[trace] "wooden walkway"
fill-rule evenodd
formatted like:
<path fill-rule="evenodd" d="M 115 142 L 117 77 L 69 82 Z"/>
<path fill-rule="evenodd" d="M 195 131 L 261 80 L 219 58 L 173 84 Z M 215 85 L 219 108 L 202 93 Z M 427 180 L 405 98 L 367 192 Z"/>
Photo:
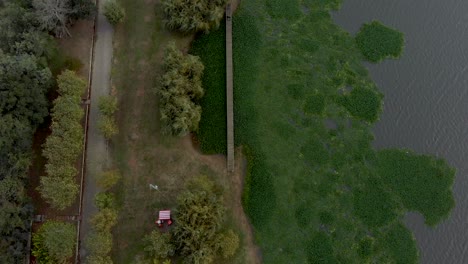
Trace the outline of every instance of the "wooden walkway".
<path fill-rule="evenodd" d="M 226 95 L 227 117 L 227 168 L 229 172 L 234 172 L 234 130 L 233 97 L 233 71 L 232 48 L 232 15 L 231 4 L 228 4 L 226 8 Z"/>

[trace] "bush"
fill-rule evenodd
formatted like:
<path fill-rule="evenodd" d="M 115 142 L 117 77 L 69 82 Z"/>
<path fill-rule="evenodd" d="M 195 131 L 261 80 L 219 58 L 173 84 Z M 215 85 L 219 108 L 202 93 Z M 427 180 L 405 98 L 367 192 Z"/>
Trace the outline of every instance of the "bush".
<path fill-rule="evenodd" d="M 104 5 L 104 14 L 110 23 L 115 26 L 117 24 L 123 21 L 125 17 L 125 11 L 123 7 L 115 0 L 106 0 L 105 4 Z"/>
<path fill-rule="evenodd" d="M 150 234 L 146 235 L 144 239 L 145 246 L 144 251 L 152 258 L 160 259 L 164 259 L 170 256 L 173 256 L 175 252 L 175 248 L 173 244 L 171 244 L 170 239 L 170 233 L 162 233 L 158 230 L 153 230 Z"/>
<path fill-rule="evenodd" d="M 51 262 L 64 263 L 73 255 L 76 243 L 76 229 L 73 224 L 54 221 L 47 221 L 42 225 L 38 231 L 33 237 L 34 248 L 32 252 L 34 256 L 39 258 L 44 261 L 54 260 Z"/>
<path fill-rule="evenodd" d="M 112 248 L 112 235 L 108 232 L 93 232 L 87 237 L 85 242 L 90 252 L 90 257 L 93 256 L 92 259 L 98 259 L 96 258 L 106 259 L 106 254 L 107 256 L 110 252 Z"/>
<path fill-rule="evenodd" d="M 94 201 L 96 206 L 99 210 L 106 209 L 113 209 L 115 206 L 115 198 L 114 194 L 105 192 L 101 192 L 95 195 L 95 201 Z"/>
<path fill-rule="evenodd" d="M 108 140 L 118 133 L 118 129 L 117 125 L 112 117 L 106 116 L 101 116 L 99 121 L 98 124 L 98 128 L 104 137 L 104 138 Z"/>
<path fill-rule="evenodd" d="M 108 208 L 104 208 L 91 218 L 90 222 L 94 229 L 99 232 L 110 233 L 111 228 L 114 227 L 117 222 L 117 211 L 113 209 Z"/>
<path fill-rule="evenodd" d="M 239 246 L 239 239 L 238 235 L 231 230 L 230 230 L 225 233 L 226 234 L 221 234 L 219 239 L 219 243 L 218 245 L 221 253 L 224 258 L 228 258 L 234 255 Z"/>
<path fill-rule="evenodd" d="M 108 190 L 112 188 L 121 178 L 122 177 L 119 171 L 117 170 L 110 170 L 102 173 L 97 180 L 97 182 L 98 186 L 105 190 Z"/>
<path fill-rule="evenodd" d="M 372 123 L 378 120 L 379 115 L 381 111 L 382 101 L 382 95 L 375 91 L 371 89 L 367 88 L 363 88 L 357 87 L 352 90 L 349 95 L 344 96 L 342 102 L 343 106 L 348 110 L 351 115 L 355 117 Z"/>
<path fill-rule="evenodd" d="M 225 0 L 190 0 L 186 1 L 168 0 L 162 0 L 162 8 L 165 14 L 164 23 L 169 29 L 185 32 L 203 31 L 207 33 L 210 29 L 219 27 L 220 22 L 223 17 L 225 8 L 227 1 Z"/>
<path fill-rule="evenodd" d="M 112 116 L 118 109 L 117 99 L 113 96 L 101 96 L 99 99 L 98 106 L 101 113 L 108 116 Z"/>
<path fill-rule="evenodd" d="M 364 24 L 356 36 L 356 41 L 357 45 L 366 59 L 372 62 L 378 62 L 388 58 L 396 58 L 400 57 L 403 51 L 404 41 L 403 33 L 384 25 L 377 21 L 374 21 L 368 24 Z"/>

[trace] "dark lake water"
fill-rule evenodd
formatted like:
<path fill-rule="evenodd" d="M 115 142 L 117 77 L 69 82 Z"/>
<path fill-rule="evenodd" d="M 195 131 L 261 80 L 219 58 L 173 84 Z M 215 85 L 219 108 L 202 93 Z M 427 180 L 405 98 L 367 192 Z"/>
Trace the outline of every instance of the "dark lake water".
<path fill-rule="evenodd" d="M 421 263 L 468 263 L 468 41 L 468 0 L 344 0 L 342 8 L 339 12 L 333 14 L 336 22 L 353 34 L 357 32 L 362 23 L 377 19 L 388 25 L 398 29 L 405 34 L 405 52 L 400 60 L 388 60 L 376 65 L 368 64 L 370 73 L 384 95 L 384 111 L 374 130 L 376 140 L 374 144 L 376 148 L 396 147 L 413 149 L 419 153 L 432 154 L 446 159 L 457 171 L 454 189 L 456 205 L 449 219 L 434 228 L 425 227 L 422 216 L 415 214 L 409 214 L 406 219 L 407 226 L 414 232 L 420 252 Z"/>

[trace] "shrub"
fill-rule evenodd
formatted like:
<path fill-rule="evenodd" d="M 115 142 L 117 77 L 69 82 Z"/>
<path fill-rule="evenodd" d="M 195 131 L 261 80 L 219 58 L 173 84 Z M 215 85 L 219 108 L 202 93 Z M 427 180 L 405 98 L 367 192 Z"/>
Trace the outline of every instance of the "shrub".
<path fill-rule="evenodd" d="M 372 123 L 378 120 L 379 115 L 381 111 L 382 101 L 382 95 L 375 91 L 369 88 L 363 88 L 357 87 L 352 90 L 349 95 L 344 96 L 342 102 L 343 106 L 348 110 L 351 115 L 355 117 Z"/>
<path fill-rule="evenodd" d="M 108 208 L 104 208 L 92 217 L 90 221 L 91 224 L 96 231 L 101 232 L 109 233 L 111 229 L 117 222 L 117 211 L 113 209 Z"/>
<path fill-rule="evenodd" d="M 105 4 L 104 5 L 104 14 L 110 23 L 115 26 L 117 24 L 123 21 L 125 17 L 125 11 L 123 7 L 115 0 L 106 0 Z"/>
<path fill-rule="evenodd" d="M 158 259 L 164 259 L 170 256 L 173 256 L 175 252 L 175 248 L 173 244 L 171 244 L 170 239 L 170 233 L 162 233 L 158 230 L 153 230 L 150 234 L 146 235 L 144 239 L 145 246 L 144 250 L 150 257 Z"/>
<path fill-rule="evenodd" d="M 117 99 L 113 96 L 101 96 L 99 99 L 98 106 L 101 113 L 108 116 L 112 116 L 118 109 Z"/>
<path fill-rule="evenodd" d="M 76 243 L 76 229 L 73 224 L 54 221 L 46 221 L 40 228 L 33 238 L 34 247 L 33 251 L 33 255 L 45 261 L 54 260 L 50 262 L 64 263 L 73 255 Z"/>
<path fill-rule="evenodd" d="M 378 62 L 388 58 L 396 58 L 400 57 L 403 51 L 404 41 L 403 33 L 388 27 L 377 21 L 374 21 L 368 24 L 364 24 L 356 36 L 356 41 L 357 45 L 366 59 L 372 62 Z"/>
<path fill-rule="evenodd" d="M 98 178 L 97 181 L 98 186 L 104 189 L 104 190 L 108 190 L 114 186 L 121 178 L 122 177 L 119 171 L 117 170 L 111 170 L 103 172 Z"/>
<path fill-rule="evenodd" d="M 228 258 L 234 255 L 239 246 L 239 239 L 238 235 L 231 230 L 230 230 L 225 233 L 220 235 L 219 239 L 219 243 L 218 245 L 221 253 L 224 258 Z"/>
<path fill-rule="evenodd" d="M 118 134 L 118 128 L 113 118 L 108 116 L 101 116 L 99 121 L 98 124 L 98 128 L 103 135 L 105 139 L 109 140 L 111 138 L 115 135 Z"/>
<path fill-rule="evenodd" d="M 93 232 L 87 237 L 85 242 L 90 252 L 90 257 L 91 255 L 95 259 L 100 257 L 101 258 L 106 259 L 106 257 L 105 256 L 109 254 L 112 248 L 112 235 L 108 232 Z"/>
<path fill-rule="evenodd" d="M 105 192 L 101 192 L 95 195 L 95 201 L 94 201 L 97 208 L 101 210 L 106 208 L 113 209 L 115 206 L 115 198 L 114 194 Z"/>

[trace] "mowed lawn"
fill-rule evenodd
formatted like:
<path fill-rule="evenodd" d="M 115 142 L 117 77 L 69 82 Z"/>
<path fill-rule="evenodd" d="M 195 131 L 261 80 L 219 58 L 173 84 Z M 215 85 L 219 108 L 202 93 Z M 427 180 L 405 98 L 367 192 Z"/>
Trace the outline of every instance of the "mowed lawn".
<path fill-rule="evenodd" d="M 236 145 L 243 145 L 249 164 L 244 193 L 244 207 L 254 225 L 256 240 L 261 248 L 264 263 L 417 263 L 418 253 L 412 233 L 402 225 L 402 217 L 408 211 L 418 211 L 425 217 L 426 223 L 433 226 L 447 217 L 454 203 L 450 188 L 453 183 L 454 171 L 443 161 L 404 150 L 374 150 L 371 145 L 373 138 L 371 127 L 380 114 L 383 97 L 362 64 L 363 58 L 352 36 L 333 23 L 329 11 L 339 7 L 340 0 L 289 0 L 244 0 L 233 19 L 234 27 L 235 125 Z M 208 96 L 202 103 L 219 111 L 203 111 L 200 132 L 203 150 L 209 153 L 221 152 L 225 149 L 224 86 L 225 71 L 209 72 L 202 81 Z M 218 55 L 208 48 L 224 35 L 221 31 L 197 39 L 193 48 L 212 69 L 223 69 L 225 61 L 222 47 L 217 48 Z"/>
<path fill-rule="evenodd" d="M 232 209 L 232 183 L 225 170 L 225 159 L 221 156 L 201 156 L 193 147 L 189 137 L 177 138 L 160 135 L 158 100 L 155 92 L 158 78 L 161 74 L 164 48 L 171 41 L 175 41 L 177 46 L 184 52 L 188 51 L 194 36 L 168 32 L 162 25 L 162 9 L 159 1 L 153 0 L 145 1 L 123 0 L 121 2 L 126 11 L 125 21 L 116 27 L 114 39 L 114 54 L 112 76 L 112 92 L 119 98 L 119 109 L 116 116 L 120 134 L 111 140 L 109 145 L 115 165 L 123 174 L 123 178 L 115 190 L 120 208 L 118 224 L 113 230 L 114 243 L 112 257 L 114 263 L 140 263 L 144 256 L 144 246 L 142 238 L 156 228 L 157 212 L 162 209 L 175 209 L 178 194 L 184 189 L 184 184 L 193 176 L 206 175 L 214 179 L 225 188 L 227 208 Z M 240 250 L 226 263 L 245 263 L 245 247 L 240 244 Z M 241 240 L 245 237 L 229 210 L 227 214 L 227 224 L 239 233 Z M 158 191 L 151 189 L 150 184 L 160 186 Z"/>

